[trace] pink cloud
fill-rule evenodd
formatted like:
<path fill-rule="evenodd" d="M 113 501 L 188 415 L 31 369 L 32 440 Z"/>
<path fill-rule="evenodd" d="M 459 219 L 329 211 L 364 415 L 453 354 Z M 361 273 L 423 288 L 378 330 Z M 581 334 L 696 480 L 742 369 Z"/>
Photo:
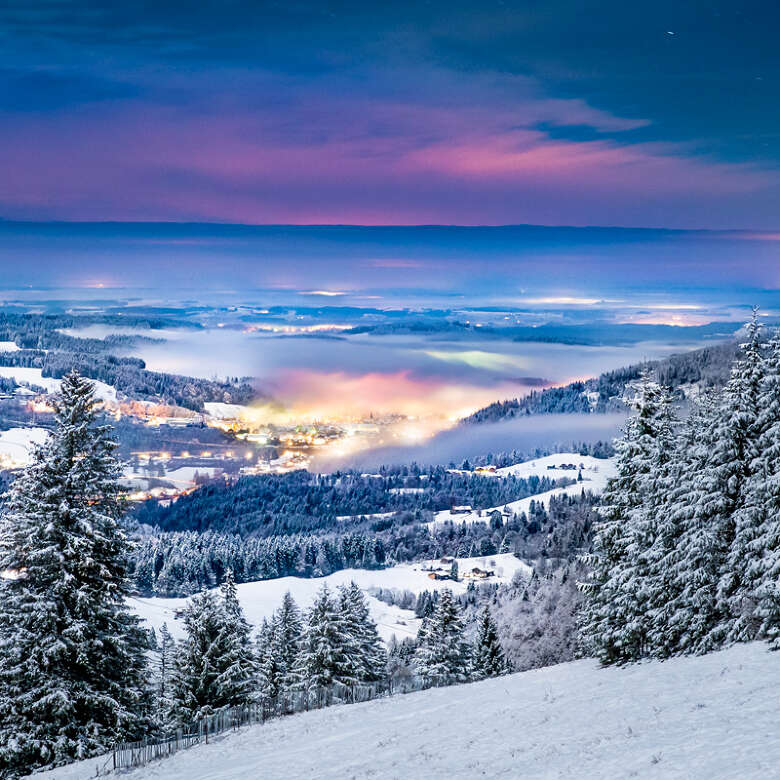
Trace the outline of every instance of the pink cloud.
<path fill-rule="evenodd" d="M 613 138 L 579 142 L 553 139 L 534 124 L 583 124 L 616 134 L 642 125 L 642 121 L 610 116 L 579 101 L 552 100 L 535 94 L 527 83 L 523 100 L 499 105 L 442 100 L 428 104 L 388 98 L 374 102 L 367 98 L 300 101 L 291 115 L 219 104 L 192 110 L 155 106 L 102 107 L 40 121 L 33 116 L 7 118 L 0 125 L 0 215 L 71 219 L 205 220 L 265 223 L 463 224 L 550 223 L 713 227 L 713 221 L 735 227 L 767 225 L 774 217 L 773 208 L 757 214 L 754 197 L 780 188 L 776 174 L 749 165 L 727 164 L 695 156 L 695 149 L 667 144 L 628 144 Z"/>

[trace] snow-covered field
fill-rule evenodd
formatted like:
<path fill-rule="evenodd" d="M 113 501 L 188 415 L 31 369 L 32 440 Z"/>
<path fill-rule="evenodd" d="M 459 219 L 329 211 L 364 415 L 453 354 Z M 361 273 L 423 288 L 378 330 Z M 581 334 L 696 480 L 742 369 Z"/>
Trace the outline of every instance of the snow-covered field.
<path fill-rule="evenodd" d="M 777 691 L 780 686 L 780 658 L 757 642 L 706 655 L 601 670 L 594 661 L 580 661 L 466 685 L 437 689 L 356 705 L 337 706 L 247 728 L 121 776 L 133 780 L 308 780 L 421 778 L 428 776 L 471 779 L 476 777 L 533 780 L 564 778 L 575 780 L 727 780 L 764 780 L 778 776 L 780 741 L 777 737 Z M 74 765 L 34 776 L 51 780 L 87 780 L 105 759 Z"/>
<path fill-rule="evenodd" d="M 378 570 L 346 569 L 321 578 L 289 577 L 239 584 L 237 588 L 239 599 L 249 622 L 257 627 L 278 608 L 285 593 L 289 591 L 300 607 L 305 609 L 312 603 L 317 592 L 325 582 L 334 591 L 340 585 L 354 581 L 365 591 L 381 588 L 386 589 L 408 590 L 416 594 L 429 590 L 449 588 L 456 593 L 465 592 L 469 581 L 433 580 L 429 578 L 431 567 L 449 571 L 450 566 L 434 561 L 424 561 Z M 183 608 L 188 601 L 183 598 L 132 598 L 129 603 L 132 609 L 147 621 L 147 625 L 159 629 L 165 621 L 174 638 L 183 637 L 183 620 L 175 618 L 175 610 Z M 369 595 L 368 600 L 373 618 L 377 623 L 380 636 L 387 642 L 393 634 L 399 639 L 416 635 L 419 624 L 413 612 L 389 605 Z M 494 575 L 485 582 L 508 583 L 517 571 L 530 573 L 530 568 L 511 554 L 502 554 L 493 556 L 457 559 L 461 576 L 475 567 L 493 571 Z"/>
<path fill-rule="evenodd" d="M 602 459 L 570 453 L 559 453 L 553 455 L 499 469 L 494 472 L 480 472 L 487 478 L 513 475 L 522 478 L 527 478 L 534 475 L 554 479 L 569 477 L 576 480 L 581 464 L 583 481 L 565 487 L 557 488 L 529 497 L 485 510 L 466 513 L 453 513 L 449 510 L 436 512 L 432 526 L 447 522 L 458 524 L 477 522 L 488 522 L 492 512 L 496 510 L 501 511 L 506 507 L 512 512 L 518 514 L 528 511 L 531 501 L 548 506 L 551 497 L 564 495 L 577 496 L 584 490 L 599 494 L 604 489 L 609 478 L 615 475 L 615 466 L 614 459 Z M 560 467 L 571 464 L 576 465 L 575 469 L 565 469 Z"/>

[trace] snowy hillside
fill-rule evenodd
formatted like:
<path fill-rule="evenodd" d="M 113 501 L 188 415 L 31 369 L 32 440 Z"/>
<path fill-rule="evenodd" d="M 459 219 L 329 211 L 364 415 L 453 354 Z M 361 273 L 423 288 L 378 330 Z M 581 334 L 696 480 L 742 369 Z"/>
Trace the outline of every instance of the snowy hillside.
<path fill-rule="evenodd" d="M 483 471 L 478 472 L 487 478 L 513 475 L 520 478 L 535 476 L 557 479 L 568 477 L 576 480 L 581 469 L 583 481 L 565 487 L 557 488 L 529 497 L 485 510 L 460 513 L 447 510 L 437 512 L 432 525 L 450 522 L 457 524 L 488 521 L 492 512 L 496 510 L 501 511 L 506 507 L 510 511 L 517 514 L 527 512 L 532 501 L 548 506 L 551 496 L 568 495 L 573 496 L 578 495 L 584 490 L 596 493 L 603 491 L 609 478 L 615 475 L 615 459 L 602 459 L 571 453 L 558 453 L 553 455 L 498 469 L 494 472 Z"/>
<path fill-rule="evenodd" d="M 238 596 L 247 619 L 253 626 L 258 626 L 278 608 L 285 593 L 289 590 L 300 607 L 307 608 L 325 582 L 332 589 L 353 581 L 366 591 L 376 588 L 406 590 L 418 594 L 426 590 L 450 589 L 456 594 L 465 592 L 469 581 L 466 577 L 457 583 L 451 580 L 434 580 L 430 578 L 431 568 L 449 572 L 450 566 L 436 561 L 422 561 L 379 570 L 347 569 L 319 578 L 286 577 L 237 585 Z M 175 618 L 175 611 L 186 606 L 187 600 L 182 598 L 132 598 L 129 602 L 132 609 L 157 630 L 165 622 L 175 639 L 183 636 L 183 620 Z M 377 622 L 380 635 L 387 642 L 393 634 L 399 639 L 416 635 L 419 623 L 412 612 L 385 603 L 369 595 L 368 599 L 373 619 Z M 457 559 L 461 576 L 476 567 L 493 573 L 484 582 L 509 583 L 517 571 L 530 572 L 530 568 L 510 553 L 490 556 Z"/>
<path fill-rule="evenodd" d="M 761 644 L 749 644 L 701 657 L 689 657 L 602 670 L 592 661 L 580 661 L 471 684 L 432 690 L 363 704 L 342 706 L 293 716 L 246 729 L 127 774 L 128 780 L 207 780 L 342 778 L 415 778 L 429 775 L 453 778 L 535 778 L 685 780 L 763 779 L 776 776 L 780 760 L 780 742 L 777 738 L 777 690 L 780 685 L 780 658 Z M 88 780 L 98 762 L 91 761 L 35 776 L 49 780 Z"/>
<path fill-rule="evenodd" d="M 0 377 L 13 379 L 19 383 L 37 388 L 41 388 L 47 393 L 51 394 L 59 392 L 62 380 L 43 376 L 42 369 L 13 366 L 2 366 L 0 370 Z M 103 382 L 96 380 L 90 380 L 94 384 L 96 397 L 101 400 L 115 402 L 117 398 L 115 388 Z"/>

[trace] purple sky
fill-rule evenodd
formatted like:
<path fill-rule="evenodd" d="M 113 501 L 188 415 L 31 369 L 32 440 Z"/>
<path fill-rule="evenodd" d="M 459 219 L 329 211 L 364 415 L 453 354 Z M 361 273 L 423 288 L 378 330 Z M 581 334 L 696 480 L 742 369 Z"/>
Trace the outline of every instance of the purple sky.
<path fill-rule="evenodd" d="M 687 228 L 780 229 L 780 141 L 777 90 L 780 65 L 773 35 L 779 12 L 769 3 L 727 3 L 720 8 L 680 9 L 678 3 L 535 3 L 400 2 L 386 8 L 346 2 L 308 3 L 135 3 L 112 9 L 87 2 L 9 0 L 0 12 L 0 217 L 29 220 L 212 221 L 252 223 L 609 225 Z"/>

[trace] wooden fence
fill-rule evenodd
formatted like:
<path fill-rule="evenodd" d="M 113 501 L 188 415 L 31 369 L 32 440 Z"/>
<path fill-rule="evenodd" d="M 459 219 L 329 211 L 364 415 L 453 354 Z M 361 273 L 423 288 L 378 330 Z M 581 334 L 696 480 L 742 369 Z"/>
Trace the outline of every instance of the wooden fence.
<path fill-rule="evenodd" d="M 118 744 L 113 748 L 111 757 L 106 764 L 107 771 L 144 766 L 154 760 L 167 757 L 197 744 L 208 743 L 210 738 L 246 725 L 263 723 L 267 720 L 305 711 L 341 704 L 360 703 L 380 697 L 406 693 L 424 689 L 430 686 L 418 678 L 405 681 L 393 683 L 385 681 L 368 684 L 345 685 L 337 684 L 325 687 L 313 687 L 305 690 L 285 692 L 274 698 L 264 697 L 256 703 L 222 709 L 162 737 L 152 737 L 136 742 Z"/>

